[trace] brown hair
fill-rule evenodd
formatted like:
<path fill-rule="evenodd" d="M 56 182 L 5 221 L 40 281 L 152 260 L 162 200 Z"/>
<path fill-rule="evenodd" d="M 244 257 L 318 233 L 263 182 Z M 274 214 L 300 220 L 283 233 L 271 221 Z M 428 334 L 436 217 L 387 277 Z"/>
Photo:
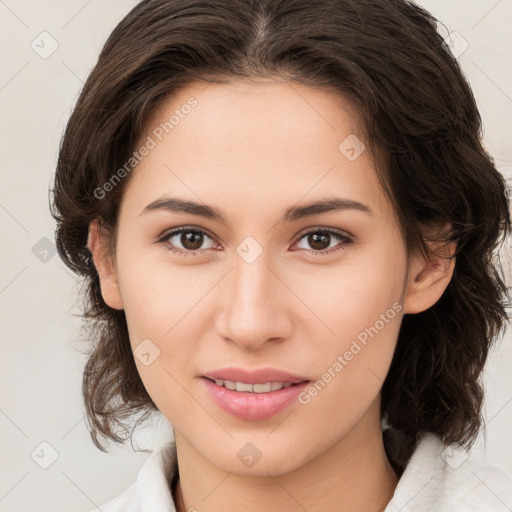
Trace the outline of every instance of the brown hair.
<path fill-rule="evenodd" d="M 100 200 L 95 193 L 129 159 L 154 110 L 179 88 L 199 80 L 219 82 L 243 78 L 278 77 L 337 93 L 353 103 L 364 120 L 369 146 L 377 164 L 379 178 L 397 214 L 409 256 L 414 250 L 429 254 L 429 241 L 456 241 L 456 266 L 451 282 L 438 302 L 423 313 L 404 315 L 391 367 L 382 388 L 382 417 L 414 444 L 421 432 L 434 432 L 446 443 L 472 444 L 480 428 L 483 390 L 479 379 L 492 343 L 500 334 L 507 317 L 508 293 L 499 261 L 493 257 L 501 237 L 511 233 L 506 183 L 481 143 L 481 120 L 473 94 L 458 64 L 436 29 L 436 19 L 415 3 L 401 0 L 146 0 L 138 4 L 113 30 L 84 86 L 63 136 L 56 170 L 52 214 L 57 221 L 56 240 L 60 256 L 71 269 L 85 278 L 84 311 L 93 341 L 83 375 L 83 394 L 93 442 L 105 452 L 97 436 L 123 443 L 117 429 L 134 413 L 143 412 L 141 420 L 157 409 L 145 389 L 137 371 L 129 341 L 124 311 L 110 309 L 102 299 L 98 275 L 87 244 L 89 222 L 97 218 L 112 242 L 115 238 L 119 207 L 130 173 Z M 439 227 L 451 222 L 452 230 L 445 234 Z"/>

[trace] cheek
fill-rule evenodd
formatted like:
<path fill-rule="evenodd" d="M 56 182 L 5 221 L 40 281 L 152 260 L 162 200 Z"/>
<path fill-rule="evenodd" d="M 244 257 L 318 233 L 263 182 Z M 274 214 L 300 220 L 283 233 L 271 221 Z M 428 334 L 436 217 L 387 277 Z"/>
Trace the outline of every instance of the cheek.
<path fill-rule="evenodd" d="M 304 317 L 308 319 L 309 328 L 315 326 L 317 334 L 321 334 L 325 342 L 342 346 L 346 341 L 356 337 L 377 322 L 381 325 L 380 321 L 382 314 L 386 316 L 385 320 L 392 320 L 400 307 L 393 305 L 402 301 L 405 270 L 405 260 L 402 254 L 385 253 L 375 250 L 376 255 L 359 253 L 349 257 L 336 267 L 311 269 L 307 274 L 298 272 L 288 275 L 286 279 L 294 284 L 294 291 L 303 301 L 310 312 Z M 303 324 L 301 328 L 307 328 L 308 324 Z"/>
<path fill-rule="evenodd" d="M 173 267 L 165 257 L 165 252 L 160 253 L 159 257 L 149 261 L 147 253 L 142 255 L 135 250 L 123 252 L 119 249 L 118 268 L 120 277 L 119 282 L 127 322 L 129 337 L 138 371 L 146 389 L 158 407 L 167 407 L 168 397 L 173 396 L 172 402 L 184 407 L 189 397 L 178 383 L 183 381 L 183 370 L 193 368 L 197 350 L 194 340 L 198 339 L 196 328 L 205 325 L 206 319 L 202 314 L 206 312 L 201 301 L 213 283 L 208 284 L 215 276 L 199 278 L 198 267 Z M 138 356 L 149 352 L 151 363 L 146 365 L 148 358 Z"/>
<path fill-rule="evenodd" d="M 346 261 L 343 267 L 322 274 L 317 272 L 313 287 L 310 275 L 299 280 L 301 286 L 297 293 L 307 298 L 307 307 L 317 315 L 308 315 L 300 329 L 308 332 L 308 339 L 315 344 L 314 373 L 319 379 L 318 394 L 324 396 L 317 404 L 340 404 L 340 415 L 343 407 L 365 407 L 375 398 L 384 380 L 393 356 L 403 314 L 401 301 L 405 268 L 405 254 L 381 251 L 374 251 L 378 256 L 370 255 Z"/>
<path fill-rule="evenodd" d="M 121 285 L 130 342 L 138 372 L 146 390 L 158 408 L 168 418 L 175 420 L 179 413 L 189 406 L 190 396 L 183 388 L 185 370 L 193 369 L 198 350 L 194 340 L 199 338 L 194 330 L 203 320 L 198 318 L 201 308 L 195 306 L 205 292 L 192 285 L 189 276 L 170 266 L 146 265 L 141 268 L 136 259 L 125 259 L 122 265 L 123 277 Z M 150 364 L 145 364 L 143 353 L 150 353 Z"/>
<path fill-rule="evenodd" d="M 340 429 L 350 429 L 365 413 L 378 396 L 389 369 L 393 357 L 402 317 L 402 306 L 398 300 L 393 302 L 391 297 L 380 297 L 380 300 L 370 300 L 359 306 L 353 306 L 356 290 L 361 294 L 359 298 L 370 297 L 364 294 L 373 289 L 359 286 L 340 299 L 336 308 L 337 314 L 333 313 L 331 326 L 336 333 L 325 339 L 316 338 L 315 355 L 312 359 L 313 371 L 317 380 L 309 386 L 300 398 L 308 421 L 315 422 L 315 418 L 330 418 L 327 423 L 322 419 L 324 433 L 327 437 L 339 435 Z"/>
<path fill-rule="evenodd" d="M 358 286 L 353 291 L 347 286 L 347 294 L 340 294 L 330 302 L 326 302 L 322 311 L 323 319 L 330 329 L 316 327 L 316 336 L 313 332 L 309 338 L 315 341 L 315 353 L 314 372 L 325 384 L 333 382 L 328 387 L 342 389 L 347 401 L 352 402 L 355 398 L 363 396 L 367 391 L 371 395 L 384 380 L 392 360 L 401 323 L 403 307 L 395 295 L 388 293 L 375 298 L 375 289 Z M 377 386 L 368 386 L 369 380 Z M 323 336 L 317 336 L 321 329 Z M 315 320 L 315 325 L 320 325 Z"/>
<path fill-rule="evenodd" d="M 120 290 L 130 332 L 133 337 L 132 344 L 137 338 L 154 336 L 159 339 L 164 339 L 172 335 L 172 329 L 186 315 L 188 322 L 194 313 L 193 305 L 209 290 L 204 280 L 199 276 L 198 267 L 181 267 L 175 266 L 166 259 L 165 251 L 152 251 L 148 258 L 147 251 L 123 253 L 120 248 L 118 265 Z"/>

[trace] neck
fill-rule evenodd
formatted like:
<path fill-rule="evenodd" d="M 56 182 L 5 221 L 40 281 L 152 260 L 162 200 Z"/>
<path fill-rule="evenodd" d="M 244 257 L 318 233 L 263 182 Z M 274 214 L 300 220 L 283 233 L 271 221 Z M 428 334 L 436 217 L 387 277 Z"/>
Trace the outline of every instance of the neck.
<path fill-rule="evenodd" d="M 341 439 L 312 460 L 290 472 L 277 476 L 248 476 L 225 471 L 213 465 L 199 454 L 179 432 L 175 432 L 180 475 L 174 498 L 177 512 L 184 512 L 199 509 L 203 512 L 218 512 L 226 510 L 250 512 L 275 512 L 285 510 L 292 512 L 339 510 L 346 512 L 382 512 L 393 495 L 398 479 L 385 453 L 380 418 L 380 401 L 377 400 L 359 423 Z"/>

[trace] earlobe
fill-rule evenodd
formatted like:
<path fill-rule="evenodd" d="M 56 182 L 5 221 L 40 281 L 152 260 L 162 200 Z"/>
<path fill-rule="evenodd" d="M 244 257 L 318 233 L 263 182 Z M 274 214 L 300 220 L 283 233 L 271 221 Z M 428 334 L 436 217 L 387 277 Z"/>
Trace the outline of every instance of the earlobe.
<path fill-rule="evenodd" d="M 456 244 L 453 242 L 444 246 L 442 251 L 436 251 L 428 261 L 418 255 L 413 258 L 409 269 L 407 289 L 404 301 L 404 313 L 408 314 L 413 314 L 423 312 L 435 304 L 441 297 L 452 279 L 456 261 L 454 254 L 456 249 Z"/>
<path fill-rule="evenodd" d="M 99 227 L 97 220 L 90 222 L 88 236 L 87 247 L 91 252 L 95 266 L 99 276 L 102 297 L 107 305 L 111 308 L 121 310 L 124 308 L 120 292 L 114 265 L 113 260 L 107 248 L 106 240 Z"/>

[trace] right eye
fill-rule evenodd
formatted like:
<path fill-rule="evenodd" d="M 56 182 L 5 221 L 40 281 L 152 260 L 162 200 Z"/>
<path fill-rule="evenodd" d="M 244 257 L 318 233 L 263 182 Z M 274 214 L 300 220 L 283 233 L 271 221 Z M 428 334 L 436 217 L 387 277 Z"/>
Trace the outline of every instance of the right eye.
<path fill-rule="evenodd" d="M 215 243 L 208 233 L 203 230 L 195 228 L 182 227 L 182 228 L 175 229 L 167 233 L 162 237 L 158 241 L 166 245 L 168 250 L 184 256 L 191 254 L 196 255 L 196 254 L 214 247 L 208 247 L 205 249 L 200 249 L 204 242 L 206 237 Z"/>

